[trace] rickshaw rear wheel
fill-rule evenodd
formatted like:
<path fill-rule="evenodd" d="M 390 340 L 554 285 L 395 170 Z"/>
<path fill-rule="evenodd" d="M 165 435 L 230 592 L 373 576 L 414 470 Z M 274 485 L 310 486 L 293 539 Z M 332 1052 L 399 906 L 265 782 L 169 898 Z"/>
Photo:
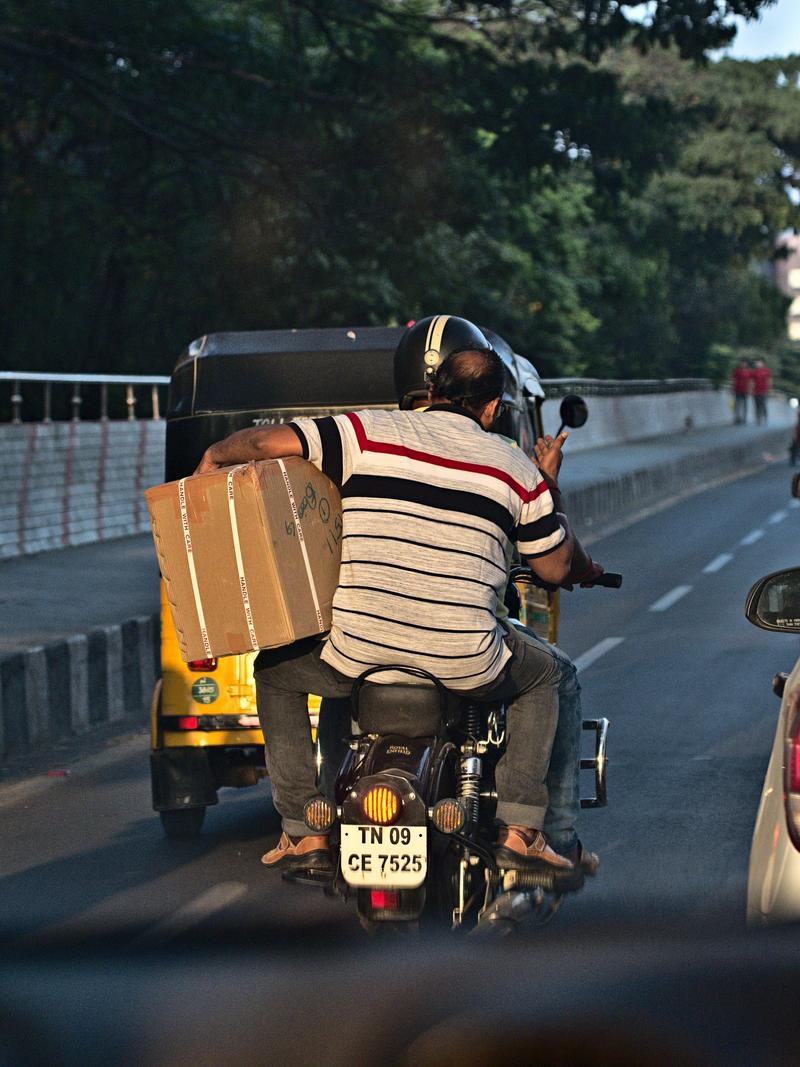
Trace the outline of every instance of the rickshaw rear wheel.
<path fill-rule="evenodd" d="M 163 829 L 167 837 L 174 839 L 186 839 L 199 835 L 205 816 L 206 810 L 204 806 L 184 809 L 166 810 L 159 812 Z"/>

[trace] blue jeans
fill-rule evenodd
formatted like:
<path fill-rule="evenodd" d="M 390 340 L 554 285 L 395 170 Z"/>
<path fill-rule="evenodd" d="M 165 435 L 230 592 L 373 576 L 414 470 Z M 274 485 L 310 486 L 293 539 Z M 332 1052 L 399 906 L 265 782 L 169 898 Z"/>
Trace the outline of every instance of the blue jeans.
<path fill-rule="evenodd" d="M 560 680 L 558 686 L 558 719 L 547 778 L 549 800 L 544 829 L 551 845 L 558 853 L 567 854 L 578 844 L 576 827 L 580 810 L 579 771 L 583 714 L 576 668 L 568 656 L 560 649 L 547 643 L 526 627 L 517 626 L 530 637 L 549 650 L 556 658 L 560 667 Z"/>

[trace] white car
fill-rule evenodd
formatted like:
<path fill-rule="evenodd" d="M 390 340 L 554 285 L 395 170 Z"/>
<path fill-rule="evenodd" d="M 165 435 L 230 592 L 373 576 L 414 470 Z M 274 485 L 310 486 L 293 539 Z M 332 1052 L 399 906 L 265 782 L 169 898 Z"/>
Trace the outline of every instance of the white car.
<path fill-rule="evenodd" d="M 774 691 L 782 696 L 781 709 L 754 830 L 749 861 L 747 899 L 747 919 L 749 923 L 759 924 L 800 919 L 800 658 L 789 676 L 777 675 L 773 684 Z M 748 595 L 745 610 L 748 620 L 761 628 L 779 632 L 800 634 L 800 567 L 769 574 L 755 584 Z"/>

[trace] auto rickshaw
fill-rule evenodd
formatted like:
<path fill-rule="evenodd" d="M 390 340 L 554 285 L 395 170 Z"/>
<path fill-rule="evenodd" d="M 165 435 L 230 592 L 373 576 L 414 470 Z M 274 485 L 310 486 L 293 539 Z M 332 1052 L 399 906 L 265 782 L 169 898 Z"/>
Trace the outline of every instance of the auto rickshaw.
<path fill-rule="evenodd" d="M 172 481 L 192 474 L 206 448 L 236 430 L 250 426 L 283 422 L 300 415 L 317 417 L 368 407 L 394 408 L 393 355 L 404 329 L 371 327 L 206 334 L 189 345 L 178 360 L 172 375 L 167 413 L 165 481 Z M 199 833 L 207 807 L 216 803 L 219 788 L 255 785 L 266 773 L 263 740 L 256 711 L 253 665 L 256 653 L 183 662 L 162 581 L 161 602 L 161 679 L 156 683 L 151 706 L 151 767 L 153 804 L 169 837 L 186 837 Z M 508 402 L 498 429 L 530 454 L 536 437 L 543 432 L 541 410 L 544 394 L 536 369 L 496 334 L 483 329 L 508 369 Z M 519 585 L 519 619 L 552 643 L 557 639 L 558 595 L 527 585 Z M 320 700 L 309 697 L 311 731 L 316 729 Z"/>

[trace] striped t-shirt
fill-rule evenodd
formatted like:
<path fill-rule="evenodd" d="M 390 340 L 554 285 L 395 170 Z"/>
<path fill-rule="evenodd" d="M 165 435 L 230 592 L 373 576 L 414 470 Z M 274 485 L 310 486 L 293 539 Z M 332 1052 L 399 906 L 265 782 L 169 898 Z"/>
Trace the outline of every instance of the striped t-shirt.
<path fill-rule="evenodd" d="M 506 549 L 512 540 L 524 558 L 540 557 L 554 550 L 564 539 L 549 490 L 531 460 L 501 437 L 484 431 L 477 419 L 463 410 L 445 404 L 422 411 L 369 410 L 315 419 L 298 418 L 291 423 L 302 443 L 304 455 L 340 487 L 344 507 L 340 583 L 333 600 L 332 627 L 321 658 L 345 675 L 353 678 L 372 665 L 399 664 L 425 669 L 453 690 L 471 690 L 495 680 L 510 655 L 494 612 L 507 577 Z M 374 677 L 377 682 L 409 681 L 408 677 L 387 672 Z"/>

